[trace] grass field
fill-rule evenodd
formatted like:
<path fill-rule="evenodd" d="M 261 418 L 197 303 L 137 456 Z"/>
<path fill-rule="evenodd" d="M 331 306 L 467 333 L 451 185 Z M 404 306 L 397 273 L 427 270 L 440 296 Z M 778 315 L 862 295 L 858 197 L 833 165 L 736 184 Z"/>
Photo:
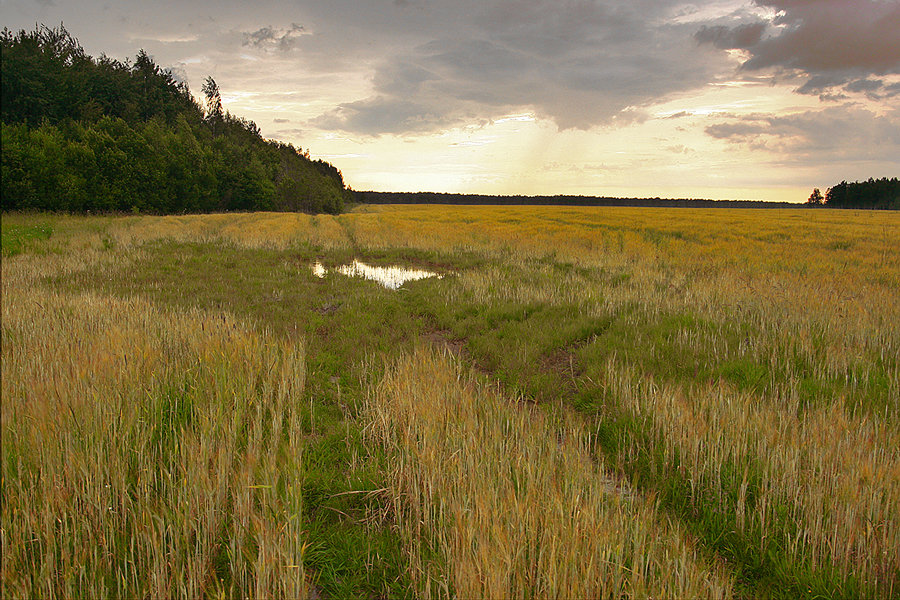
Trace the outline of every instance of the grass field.
<path fill-rule="evenodd" d="M 81 217 L 5 214 L 2 218 L 2 597 L 898 597 L 900 588 L 900 214 L 871 211 L 517 207 L 362 206 L 345 215 L 241 214 L 164 217 Z M 396 291 L 333 270 L 354 260 L 431 270 L 445 276 L 406 283 Z M 330 272 L 321 278 L 310 268 L 318 261 Z"/>

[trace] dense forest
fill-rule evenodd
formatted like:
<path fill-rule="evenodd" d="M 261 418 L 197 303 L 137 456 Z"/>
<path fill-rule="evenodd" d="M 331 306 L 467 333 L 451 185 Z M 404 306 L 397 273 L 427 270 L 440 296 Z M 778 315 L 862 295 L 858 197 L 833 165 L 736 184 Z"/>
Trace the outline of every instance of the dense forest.
<path fill-rule="evenodd" d="M 883 209 L 900 209 L 900 179 L 895 178 L 870 179 L 866 181 L 849 183 L 845 181 L 828 189 L 824 197 L 818 189 L 814 190 L 807 202 L 811 204 L 818 204 L 834 208 Z"/>
<path fill-rule="evenodd" d="M 89 56 L 66 29 L 40 26 L 33 31 L 2 31 L 2 194 L 0 204 L 3 210 L 43 210 L 77 212 L 118 211 L 161 213 L 268 210 L 338 213 L 350 196 L 340 172 L 328 162 L 314 160 L 295 146 L 263 139 L 256 124 L 224 111 L 217 83 L 208 77 L 203 87 L 205 104 L 197 103 L 186 86 L 156 64 L 142 49 L 133 63 Z"/>
<path fill-rule="evenodd" d="M 567 206 L 674 207 L 709 208 L 784 208 L 797 207 L 795 203 L 754 201 L 744 200 L 676 199 L 650 198 L 623 198 L 563 195 L 547 196 L 502 196 L 421 192 L 390 192 L 358 191 L 352 193 L 356 202 L 376 204 L 445 204 L 468 205 L 544 205 Z"/>

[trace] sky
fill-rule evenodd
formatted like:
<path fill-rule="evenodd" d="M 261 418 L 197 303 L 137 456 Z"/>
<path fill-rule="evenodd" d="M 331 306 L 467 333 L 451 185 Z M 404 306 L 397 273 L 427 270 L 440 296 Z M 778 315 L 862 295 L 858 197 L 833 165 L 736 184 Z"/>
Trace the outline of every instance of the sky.
<path fill-rule="evenodd" d="M 64 24 L 90 55 L 132 60 L 141 48 L 198 95 L 207 75 L 218 82 L 226 110 L 256 122 L 265 137 L 292 143 L 340 168 L 348 185 L 357 190 L 454 192 L 458 193 L 742 199 L 804 202 L 815 186 L 823 190 L 839 182 L 900 175 L 900 0 L 370 0 L 319 0 L 151 2 L 144 0 L 0 0 L 0 25 L 13 30 Z"/>

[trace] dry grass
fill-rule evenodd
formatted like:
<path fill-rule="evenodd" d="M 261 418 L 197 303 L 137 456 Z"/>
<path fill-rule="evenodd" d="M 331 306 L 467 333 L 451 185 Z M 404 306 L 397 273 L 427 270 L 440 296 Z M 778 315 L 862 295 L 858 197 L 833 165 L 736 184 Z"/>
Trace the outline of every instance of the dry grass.
<path fill-rule="evenodd" d="M 894 241 L 900 237 L 900 218 L 893 214 L 857 212 L 745 211 L 520 208 L 380 207 L 357 218 L 356 236 L 362 246 L 403 245 L 450 252 L 465 248 L 493 259 L 489 266 L 460 274 L 458 287 L 448 290 L 447 304 L 474 300 L 488 306 L 509 302 L 580 306 L 583 313 L 601 316 L 624 312 L 622 331 L 640 331 L 653 315 L 688 314 L 708 324 L 700 329 L 684 325 L 665 340 L 689 356 L 708 356 L 712 367 L 725 362 L 727 328 L 739 325 L 746 331 L 734 357 L 747 364 L 763 365 L 779 378 L 760 391 L 740 391 L 723 382 L 687 386 L 657 380 L 625 356 L 588 372 L 632 414 L 649 419 L 669 450 L 669 468 L 677 467 L 708 503 L 736 492 L 740 499 L 731 523 L 740 531 L 757 531 L 799 571 L 810 573 L 837 568 L 838 580 L 854 580 L 860 594 L 894 595 L 900 582 L 900 435 L 896 420 L 900 404 L 900 257 Z M 748 499 L 748 483 L 723 482 L 720 473 L 736 464 L 756 470 L 761 484 Z M 561 272 L 553 265 L 560 262 L 607 273 L 612 285 L 598 285 L 574 269 Z M 661 361 L 681 359 L 650 348 L 648 354 Z M 801 394 L 805 385 L 818 386 L 812 397 Z"/>
<path fill-rule="evenodd" d="M 490 267 L 461 274 L 459 292 L 487 304 L 509 301 L 587 304 L 605 314 L 636 303 L 651 312 L 687 312 L 716 320 L 751 323 L 763 332 L 751 350 L 770 354 L 764 359 L 786 363 L 775 340 L 795 340 L 808 362 L 828 375 L 847 378 L 877 369 L 873 361 L 884 356 L 893 378 L 900 378 L 896 358 L 900 353 L 900 259 L 895 240 L 900 238 L 900 215 L 876 211 L 742 210 L 527 207 L 365 206 L 355 212 L 337 217 L 320 217 L 319 230 L 308 234 L 316 244 L 327 238 L 327 248 L 356 247 L 370 251 L 406 248 L 450 254 L 471 253 L 490 260 Z M 551 266 L 556 261 L 627 278 L 627 284 L 598 287 L 571 273 L 563 277 Z M 459 301 L 452 290 L 447 302 Z M 816 349 L 806 342 L 821 339 Z M 524 272 L 534 273 L 534 278 L 522 278 Z"/>
<path fill-rule="evenodd" d="M 222 591 L 230 595 L 301 597 L 306 594 L 298 474 L 301 454 L 299 412 L 293 402 L 304 386 L 304 349 L 264 337 L 224 313 L 163 311 L 140 299 L 122 300 L 91 294 L 61 295 L 35 282 L 34 269 L 53 272 L 80 267 L 71 256 L 46 257 L 43 263 L 30 255 L 3 260 L 2 431 L 3 442 L 2 587 L 3 597 L 199 597 Z"/>
<path fill-rule="evenodd" d="M 104 219 L 57 218 L 49 256 L 23 255 L 3 261 L 4 590 L 39 590 L 22 581 L 88 581 L 75 564 L 101 564 L 116 528 L 95 530 L 74 517 L 129 498 L 150 516 L 170 505 L 124 479 L 129 455 L 123 448 L 150 444 L 140 407 L 159 405 L 171 389 L 205 389 L 202 406 L 214 407 L 231 393 L 246 403 L 260 390 L 281 390 L 278 372 L 299 370 L 303 357 L 262 350 L 269 341 L 237 323 L 218 326 L 219 315 L 162 312 L 138 301 L 59 295 L 38 285 L 42 277 L 88 269 L 113 270 L 140 258 L 145 243 L 155 240 L 206 241 L 248 247 L 373 252 L 412 249 L 442 257 L 479 256 L 486 263 L 444 280 L 440 300 L 448 306 L 492 307 L 518 303 L 563 307 L 581 317 L 612 320 L 624 342 L 674 314 L 676 325 L 639 352 L 614 348 L 595 363 L 583 364 L 582 389 L 591 386 L 647 427 L 664 449 L 655 470 L 687 481 L 696 500 L 714 508 L 738 498 L 724 531 L 758 532 L 796 572 L 825 582 L 826 594 L 847 595 L 823 574 L 833 569 L 861 595 L 897 595 L 900 582 L 900 296 L 900 215 L 875 211 L 739 210 L 519 207 L 369 206 L 338 217 L 264 214 Z M 659 595 L 728 593 L 728 579 L 701 561 L 674 525 L 658 514 L 652 501 L 617 497 L 593 457 L 581 424 L 537 413 L 489 392 L 440 357 L 422 352 L 395 365 L 369 401 L 374 437 L 399 452 L 393 491 L 418 589 L 424 595 L 552 595 L 567 589 L 600 594 Z M 98 589 L 191 595 L 207 546 L 175 551 L 179 535 L 160 534 L 163 521 L 140 521 L 144 551 L 119 546 L 115 556 L 165 556 L 156 588 L 138 588 L 127 560 L 89 573 L 123 573 L 125 583 L 95 583 Z M 195 476 L 204 495 L 255 483 L 209 464 L 206 475 Z M 703 380 L 667 379 L 651 367 L 686 358 L 708 374 Z M 729 366 L 759 368 L 768 380 L 742 389 L 719 375 Z M 219 523 L 219 546 L 255 547 Z M 289 451 L 263 470 L 284 479 Z M 63 539 L 82 552 L 81 562 L 64 562 Z M 7 551 L 39 538 L 41 554 Z M 177 446 L 200 452 L 195 431 Z M 253 406 L 281 406 L 280 391 Z M 174 502 L 173 522 L 194 521 Z M 593 582 L 608 586 L 600 589 L 577 588 Z M 268 445 L 246 448 L 264 456 Z M 156 568 L 144 557 L 143 574 Z M 73 434 L 90 430 L 94 441 Z"/>
<path fill-rule="evenodd" d="M 864 595 L 891 597 L 897 592 L 900 552 L 900 430 L 871 415 L 850 416 L 839 403 L 804 410 L 794 398 L 780 398 L 778 402 L 762 403 L 754 395 L 738 392 L 723 384 L 686 390 L 677 386 L 660 384 L 613 360 L 607 364 L 605 380 L 611 393 L 634 415 L 648 419 L 667 444 L 669 467 L 687 473 L 691 487 L 712 494 L 712 501 L 726 505 L 726 495 L 733 491 L 721 477 L 736 464 L 744 476 L 738 491 L 735 525 L 741 531 L 766 531 L 769 543 L 784 549 L 786 555 L 814 570 L 825 564 L 835 564 L 844 578 L 855 577 Z M 792 531 L 781 526 L 786 522 L 795 526 Z M 632 446 L 632 454 L 643 450 Z"/>
<path fill-rule="evenodd" d="M 564 412 L 551 415 L 518 402 L 509 402 L 465 373 L 446 356 L 422 349 L 398 362 L 370 394 L 367 412 L 373 438 L 397 453 L 390 491 L 421 597 L 497 598 L 680 597 L 730 597 L 729 578 L 700 558 L 674 524 L 656 511 L 653 502 L 616 487 L 591 449 L 591 437 L 577 418 Z"/>
<path fill-rule="evenodd" d="M 302 243 L 316 245 L 325 249 L 348 246 L 348 240 L 337 218 L 325 215 L 312 216 L 298 213 L 236 213 L 229 214 L 168 216 L 162 217 L 129 217 L 118 220 L 109 232 L 111 237 L 124 246 L 135 246 L 151 241 L 164 239 L 185 242 L 202 242 L 227 243 L 253 248 L 286 249 Z"/>

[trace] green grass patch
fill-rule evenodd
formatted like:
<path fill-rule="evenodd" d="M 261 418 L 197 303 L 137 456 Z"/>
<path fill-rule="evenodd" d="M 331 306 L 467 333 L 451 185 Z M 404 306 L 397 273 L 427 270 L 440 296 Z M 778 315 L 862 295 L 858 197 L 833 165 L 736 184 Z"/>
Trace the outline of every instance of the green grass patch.
<path fill-rule="evenodd" d="M 43 242 L 49 241 L 53 233 L 53 228 L 48 222 L 34 225 L 8 225 L 4 223 L 0 230 L 0 245 L 3 257 L 9 257 L 28 251 L 34 251 L 43 247 Z"/>

